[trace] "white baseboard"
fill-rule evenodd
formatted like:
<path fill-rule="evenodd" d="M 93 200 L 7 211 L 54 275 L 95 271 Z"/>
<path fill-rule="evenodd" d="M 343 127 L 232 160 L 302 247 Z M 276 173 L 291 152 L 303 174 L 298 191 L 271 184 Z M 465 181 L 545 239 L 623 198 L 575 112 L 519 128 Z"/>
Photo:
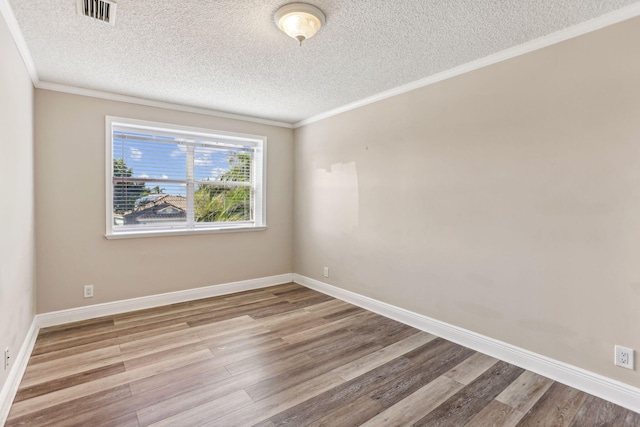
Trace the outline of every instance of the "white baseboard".
<path fill-rule="evenodd" d="M 176 303 L 224 295 L 288 283 L 293 281 L 293 273 L 285 274 L 198 288 L 100 304 L 41 314 L 35 316 L 20 351 L 14 359 L 14 363 L 5 383 L 0 391 L 0 426 L 4 425 L 9 414 L 10 408 L 19 387 L 20 382 L 24 374 L 40 328 L 111 315 Z"/>
<path fill-rule="evenodd" d="M 443 322 L 349 291 L 297 274 L 288 274 L 280 275 L 149 296 L 36 315 L 4 385 L 0 391 L 0 425 L 4 424 L 26 368 L 38 334 L 39 328 L 170 304 L 229 294 L 267 287 L 294 281 L 299 284 L 361 307 L 376 313 L 518 366 L 640 413 L 640 389 L 603 376 L 465 329 Z"/>
<path fill-rule="evenodd" d="M 40 314 L 36 316 L 39 328 L 46 327 L 95 318 L 166 305 L 246 291 L 292 282 L 294 274 L 289 273 L 280 275 L 197 288 L 124 300 Z"/>
<path fill-rule="evenodd" d="M 18 353 L 13 359 L 13 363 L 8 376 L 0 392 L 0 426 L 4 425 L 9 414 L 10 409 L 19 387 L 22 378 L 26 370 L 29 359 L 35 344 L 39 329 L 35 316 Z"/>
<path fill-rule="evenodd" d="M 294 282 L 345 301 L 381 315 L 435 335 L 515 365 L 622 406 L 640 414 L 640 389 L 603 376 L 553 359 L 474 332 L 352 292 L 294 273 Z"/>

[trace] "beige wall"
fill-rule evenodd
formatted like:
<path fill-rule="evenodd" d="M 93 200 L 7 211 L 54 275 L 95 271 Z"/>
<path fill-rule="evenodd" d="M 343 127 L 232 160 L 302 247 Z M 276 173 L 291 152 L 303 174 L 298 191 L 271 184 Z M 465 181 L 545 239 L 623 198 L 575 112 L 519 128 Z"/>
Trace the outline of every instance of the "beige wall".
<path fill-rule="evenodd" d="M 612 366 L 614 343 L 640 349 L 640 92 L 640 19 L 634 19 L 557 45 L 299 128 L 296 132 L 294 272 L 483 334 L 639 387 L 640 373 Z M 322 278 L 322 266 L 330 266 L 330 279 Z"/>
<path fill-rule="evenodd" d="M 0 15 L 0 217 L 0 388 L 4 385 L 9 371 L 2 368 L 2 359 L 5 348 L 9 347 L 15 361 L 34 316 L 34 259 L 35 255 L 34 234 L 33 146 L 33 86 L 27 71 L 6 25 L 4 18 Z"/>
<path fill-rule="evenodd" d="M 54 92 L 37 89 L 35 98 L 36 218 L 37 240 L 37 308 L 40 313 L 88 305 L 292 272 L 292 216 L 293 132 L 289 129 Z M 105 115 L 123 117 L 267 136 L 267 231 L 111 240 L 105 238 Z M 81 296 L 84 284 L 95 284 L 95 297 L 87 300 Z"/>

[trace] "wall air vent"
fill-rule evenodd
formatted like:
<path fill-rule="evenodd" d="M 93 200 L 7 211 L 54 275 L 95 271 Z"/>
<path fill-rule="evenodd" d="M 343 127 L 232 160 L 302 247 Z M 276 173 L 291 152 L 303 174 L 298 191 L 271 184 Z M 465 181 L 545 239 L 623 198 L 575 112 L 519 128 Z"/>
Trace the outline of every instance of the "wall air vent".
<path fill-rule="evenodd" d="M 104 22 L 113 25 L 115 24 L 116 8 L 117 5 L 115 1 L 105 0 L 77 0 L 77 13 L 92 19 Z"/>

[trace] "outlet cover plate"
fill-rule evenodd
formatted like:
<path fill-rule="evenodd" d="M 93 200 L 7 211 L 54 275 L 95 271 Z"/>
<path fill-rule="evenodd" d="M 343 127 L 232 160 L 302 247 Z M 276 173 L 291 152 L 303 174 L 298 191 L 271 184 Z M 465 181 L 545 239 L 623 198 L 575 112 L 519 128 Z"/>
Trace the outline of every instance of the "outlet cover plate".
<path fill-rule="evenodd" d="M 92 298 L 94 295 L 94 289 L 93 285 L 85 285 L 84 288 L 84 298 Z"/>
<path fill-rule="evenodd" d="M 634 370 L 634 350 L 632 349 L 616 345 L 615 348 L 615 359 L 614 361 L 615 365 L 623 367 L 629 369 Z"/>

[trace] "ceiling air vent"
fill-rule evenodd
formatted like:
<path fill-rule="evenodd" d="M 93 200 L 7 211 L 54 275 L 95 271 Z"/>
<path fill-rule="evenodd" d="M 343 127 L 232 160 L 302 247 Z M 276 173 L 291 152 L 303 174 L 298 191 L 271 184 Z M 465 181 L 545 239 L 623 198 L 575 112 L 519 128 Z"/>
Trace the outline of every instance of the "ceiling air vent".
<path fill-rule="evenodd" d="M 113 25 L 115 24 L 116 7 L 117 5 L 115 1 L 103 0 L 77 0 L 77 10 L 78 14 Z"/>

